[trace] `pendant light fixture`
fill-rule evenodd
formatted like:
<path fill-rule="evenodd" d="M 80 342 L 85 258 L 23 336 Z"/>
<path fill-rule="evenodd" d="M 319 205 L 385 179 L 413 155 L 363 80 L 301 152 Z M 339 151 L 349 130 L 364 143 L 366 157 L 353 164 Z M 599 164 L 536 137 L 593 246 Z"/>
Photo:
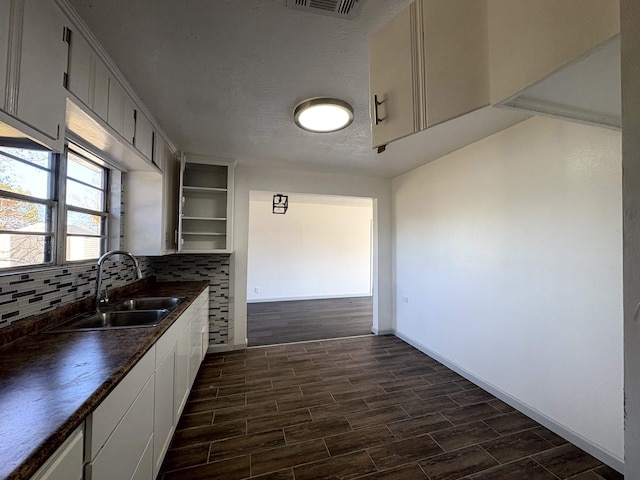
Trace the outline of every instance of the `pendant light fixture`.
<path fill-rule="evenodd" d="M 328 133 L 337 131 L 345 128 L 352 123 L 354 117 L 353 112 L 353 108 L 348 103 L 338 99 L 328 98 L 312 98 L 299 103 L 294 110 L 294 120 L 297 126 L 307 131 L 319 133 Z"/>

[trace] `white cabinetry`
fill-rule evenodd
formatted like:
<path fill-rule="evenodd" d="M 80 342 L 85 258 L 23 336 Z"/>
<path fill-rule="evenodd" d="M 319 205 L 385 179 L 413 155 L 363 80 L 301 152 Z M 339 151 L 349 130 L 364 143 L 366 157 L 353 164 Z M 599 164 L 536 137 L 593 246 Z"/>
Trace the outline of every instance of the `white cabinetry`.
<path fill-rule="evenodd" d="M 372 131 L 372 142 L 374 147 L 381 147 L 392 141 L 463 115 L 489 104 L 489 67 L 487 29 L 487 5 L 485 0 L 417 0 L 372 35 L 370 45 L 370 75 Z"/>
<path fill-rule="evenodd" d="M 92 49 L 84 37 L 78 31 L 67 29 L 68 53 L 68 63 L 66 88 L 103 120 L 107 121 L 108 108 L 110 104 L 110 75 L 108 69 Z"/>
<path fill-rule="evenodd" d="M 65 92 L 63 86 L 64 77 L 67 66 L 67 49 L 63 36 L 66 19 L 54 2 L 42 2 L 38 0 L 6 0 L 0 8 L 4 18 L 0 20 L 6 26 L 0 32 L 3 38 L 0 42 L 0 47 L 5 51 L 0 57 L 0 66 L 4 64 L 4 71 L 0 71 L 6 77 L 2 80 L 4 101 L 0 105 L 8 117 L 3 116 L 2 120 L 13 127 L 23 131 L 38 141 L 60 152 L 64 146 Z"/>
<path fill-rule="evenodd" d="M 209 157 L 188 155 L 182 158 L 180 181 L 180 210 L 178 234 L 179 238 L 178 251 L 185 253 L 231 253 L 232 249 L 233 184 L 233 172 L 234 164 Z"/>
<path fill-rule="evenodd" d="M 416 96 L 418 87 L 417 64 L 416 33 L 412 27 L 415 5 L 412 5 L 401 12 L 372 35 L 370 42 L 370 80 L 372 131 L 372 143 L 375 148 L 416 132 L 420 130 L 420 123 L 417 117 L 417 100 Z"/>
<path fill-rule="evenodd" d="M 175 156 L 161 137 L 157 137 L 156 156 L 160 156 L 164 171 L 162 175 L 157 172 L 133 171 L 128 172 L 125 177 L 125 190 L 130 207 L 125 213 L 125 247 L 134 254 L 141 255 L 162 255 L 175 252 L 176 247 L 175 238 L 177 224 L 178 172 L 179 164 Z"/>
<path fill-rule="evenodd" d="M 153 422 L 155 347 L 154 345 L 100 405 L 96 409 L 86 421 L 88 435 L 86 456 L 88 463 L 85 468 L 85 480 L 131 479 L 138 470 L 143 469 L 152 470 L 150 455 L 145 455 L 149 444 L 153 436 Z M 149 465 L 142 465 L 140 460 L 148 458 Z"/>
<path fill-rule="evenodd" d="M 194 328 L 200 329 L 203 309 L 208 313 L 208 290 L 200 295 L 171 327 L 159 340 L 156 345 L 155 395 L 153 457 L 153 472 L 154 478 L 158 473 L 185 404 L 192 384 L 203 357 L 196 362 L 189 362 L 189 353 L 193 346 L 190 340 L 190 335 Z M 197 342 L 197 348 L 201 348 L 201 343 Z"/>
<path fill-rule="evenodd" d="M 134 145 L 139 152 L 147 159 L 153 161 L 154 137 L 154 131 L 151 123 L 141 111 L 136 110 L 135 115 L 135 128 Z"/>
<path fill-rule="evenodd" d="M 73 432 L 64 443 L 31 478 L 31 480 L 82 480 L 83 476 L 83 425 Z"/>

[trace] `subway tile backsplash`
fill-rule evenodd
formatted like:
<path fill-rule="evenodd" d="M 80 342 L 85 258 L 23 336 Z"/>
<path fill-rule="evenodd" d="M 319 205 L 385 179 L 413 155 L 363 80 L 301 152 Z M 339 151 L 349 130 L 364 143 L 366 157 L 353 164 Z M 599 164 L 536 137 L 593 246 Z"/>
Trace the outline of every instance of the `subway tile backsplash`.
<path fill-rule="evenodd" d="M 74 302 L 95 294 L 96 266 L 92 264 L 60 267 L 25 273 L 8 274 L 0 276 L 0 328 L 22 320 L 32 315 L 49 311 L 57 307 Z M 144 277 L 155 275 L 158 281 L 205 280 L 210 282 L 210 344 L 229 344 L 229 255 L 168 255 L 163 257 L 137 257 Z M 135 280 L 135 275 L 129 259 L 118 261 L 107 261 L 104 265 L 103 287 L 110 288 L 124 285 Z"/>

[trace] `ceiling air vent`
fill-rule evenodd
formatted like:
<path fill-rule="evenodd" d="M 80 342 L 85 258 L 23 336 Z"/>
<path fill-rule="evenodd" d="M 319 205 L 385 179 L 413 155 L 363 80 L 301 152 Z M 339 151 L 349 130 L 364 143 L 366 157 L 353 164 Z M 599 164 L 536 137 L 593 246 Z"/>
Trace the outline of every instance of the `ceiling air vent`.
<path fill-rule="evenodd" d="M 309 13 L 314 13 L 332 16 L 342 18 L 353 18 L 353 17 L 357 11 L 358 0 L 287 0 L 287 8 L 298 10 L 303 10 Z"/>

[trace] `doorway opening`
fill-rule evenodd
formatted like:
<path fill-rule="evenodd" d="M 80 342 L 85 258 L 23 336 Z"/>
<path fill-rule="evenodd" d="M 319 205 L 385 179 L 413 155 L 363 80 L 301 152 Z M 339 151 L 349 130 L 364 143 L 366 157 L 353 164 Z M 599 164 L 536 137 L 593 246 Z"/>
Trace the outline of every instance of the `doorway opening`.
<path fill-rule="evenodd" d="M 250 191 L 247 284 L 247 337 L 249 346 L 257 346 L 371 334 L 373 321 L 373 198 Z M 288 195 L 288 207 L 285 214 L 273 214 L 273 194 Z"/>

